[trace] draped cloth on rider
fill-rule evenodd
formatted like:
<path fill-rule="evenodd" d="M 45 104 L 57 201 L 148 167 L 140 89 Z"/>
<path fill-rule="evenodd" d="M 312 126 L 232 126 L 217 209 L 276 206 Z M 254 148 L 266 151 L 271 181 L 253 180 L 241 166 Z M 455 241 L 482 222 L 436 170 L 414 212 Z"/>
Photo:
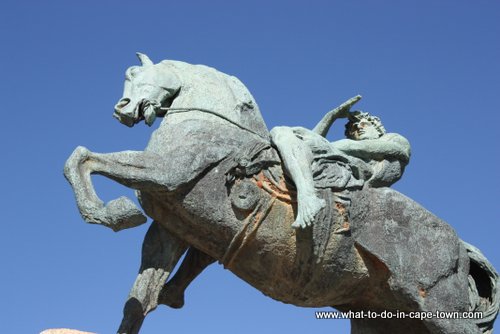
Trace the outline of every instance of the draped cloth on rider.
<path fill-rule="evenodd" d="M 334 191 L 353 190 L 362 188 L 364 182 L 359 176 L 359 163 L 354 163 L 351 157 L 336 149 L 327 139 L 312 131 L 301 127 L 294 127 L 292 130 L 296 136 L 311 150 L 313 158 L 311 166 L 315 189 L 330 189 Z"/>
<path fill-rule="evenodd" d="M 346 227 L 348 210 L 350 203 L 348 191 L 361 188 L 363 183 L 354 177 L 346 158 L 328 147 L 322 145 L 313 147 L 314 157 L 312 167 L 316 189 L 319 197 L 325 200 L 327 204 L 317 215 L 314 223 L 310 229 L 302 230 L 297 230 L 297 239 L 310 244 L 312 252 L 308 261 L 319 263 L 322 259 L 331 235 L 340 231 L 348 231 L 348 227 Z M 266 179 L 273 184 L 273 188 L 282 192 L 287 192 L 292 201 L 289 205 L 296 203 L 296 193 L 293 189 L 295 188 L 291 179 L 286 173 L 277 151 L 268 143 L 252 138 L 252 140 L 244 144 L 227 159 L 230 164 L 227 174 L 229 183 L 236 178 L 250 177 L 262 172 Z M 282 188 L 282 182 L 286 182 L 286 186 Z M 274 196 L 281 200 L 280 196 Z"/>

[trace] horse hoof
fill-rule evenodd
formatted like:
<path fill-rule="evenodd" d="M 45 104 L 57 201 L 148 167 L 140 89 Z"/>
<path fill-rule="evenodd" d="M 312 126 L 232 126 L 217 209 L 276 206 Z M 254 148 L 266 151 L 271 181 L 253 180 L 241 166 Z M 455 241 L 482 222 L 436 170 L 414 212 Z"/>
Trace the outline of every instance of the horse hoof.
<path fill-rule="evenodd" d="M 184 295 L 181 291 L 180 293 L 177 288 L 173 288 L 167 283 L 162 290 L 159 297 L 159 304 L 163 304 L 170 307 L 175 309 L 179 309 L 183 307 L 184 303 Z"/>
<path fill-rule="evenodd" d="M 180 300 L 174 299 L 170 300 L 167 296 L 162 303 L 163 304 L 170 307 L 175 309 L 179 309 L 183 307 L 184 304 L 184 300 Z"/>
<path fill-rule="evenodd" d="M 116 232 L 121 230 L 138 226 L 144 224 L 147 220 L 147 218 L 142 212 L 135 204 L 135 203 L 126 197 L 121 197 L 111 201 L 106 205 L 106 215 L 110 218 L 108 222 L 108 226 Z"/>

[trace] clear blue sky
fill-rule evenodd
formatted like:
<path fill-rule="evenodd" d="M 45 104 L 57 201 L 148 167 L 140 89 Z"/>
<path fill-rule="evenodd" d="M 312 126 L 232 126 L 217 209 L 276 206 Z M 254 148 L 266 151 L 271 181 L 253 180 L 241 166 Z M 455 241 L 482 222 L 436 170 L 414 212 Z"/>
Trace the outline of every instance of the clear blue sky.
<path fill-rule="evenodd" d="M 359 107 L 380 116 L 388 130 L 406 136 L 412 145 L 412 159 L 403 178 L 395 187 L 452 225 L 463 239 L 479 247 L 500 270 L 499 236 L 500 50 L 500 2 L 496 1 L 259 1 L 1 1 L 0 10 L 1 111 L 3 122 L 0 133 L 2 190 L 0 205 L 3 230 L 0 234 L 2 330 L 7 333 L 37 333 L 45 328 L 64 327 L 113 334 L 121 320 L 122 306 L 138 270 L 141 243 L 147 226 L 116 233 L 104 228 L 85 224 L 78 214 L 71 190 L 62 175 L 64 161 L 78 144 L 98 152 L 143 149 L 153 130 L 142 124 L 130 130 L 112 118 L 112 106 L 121 96 L 125 68 L 138 63 L 134 52 L 145 52 L 155 61 L 170 59 L 209 65 L 240 78 L 255 96 L 269 128 L 278 125 L 298 125 L 312 127 L 326 111 L 358 93 L 364 95 Z M 185 307 L 179 311 L 161 307 L 147 317 L 142 333 L 213 333 L 349 333 L 349 322 L 314 319 L 314 309 L 298 308 L 269 299 L 218 265 L 213 265 L 188 289 Z M 98 176 L 94 179 L 100 195 L 107 200 L 132 192 Z M 335 127 L 331 140 L 342 136 L 342 127 Z"/>

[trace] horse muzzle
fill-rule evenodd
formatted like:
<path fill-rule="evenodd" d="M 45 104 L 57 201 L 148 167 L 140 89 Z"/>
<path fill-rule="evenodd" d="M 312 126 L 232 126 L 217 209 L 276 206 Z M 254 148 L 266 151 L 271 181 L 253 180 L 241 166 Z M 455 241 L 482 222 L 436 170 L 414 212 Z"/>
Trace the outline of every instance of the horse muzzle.
<path fill-rule="evenodd" d="M 140 114 L 139 109 L 141 103 L 139 102 L 135 103 L 131 103 L 131 100 L 128 98 L 122 98 L 115 106 L 113 116 L 121 123 L 129 127 L 131 127 L 137 123 L 142 119 Z"/>

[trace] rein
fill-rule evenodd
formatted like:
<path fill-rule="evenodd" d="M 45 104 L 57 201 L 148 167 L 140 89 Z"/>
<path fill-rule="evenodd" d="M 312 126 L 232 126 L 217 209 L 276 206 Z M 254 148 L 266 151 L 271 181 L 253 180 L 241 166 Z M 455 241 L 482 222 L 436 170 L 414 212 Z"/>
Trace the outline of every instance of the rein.
<path fill-rule="evenodd" d="M 264 140 L 269 141 L 269 137 L 265 137 L 250 129 L 227 117 L 222 114 L 212 110 L 201 108 L 175 108 L 165 107 L 161 107 L 158 109 L 167 111 L 167 115 L 169 114 L 173 114 L 186 112 L 191 111 L 200 111 L 206 113 L 211 114 L 220 118 L 238 127 L 259 137 Z"/>

